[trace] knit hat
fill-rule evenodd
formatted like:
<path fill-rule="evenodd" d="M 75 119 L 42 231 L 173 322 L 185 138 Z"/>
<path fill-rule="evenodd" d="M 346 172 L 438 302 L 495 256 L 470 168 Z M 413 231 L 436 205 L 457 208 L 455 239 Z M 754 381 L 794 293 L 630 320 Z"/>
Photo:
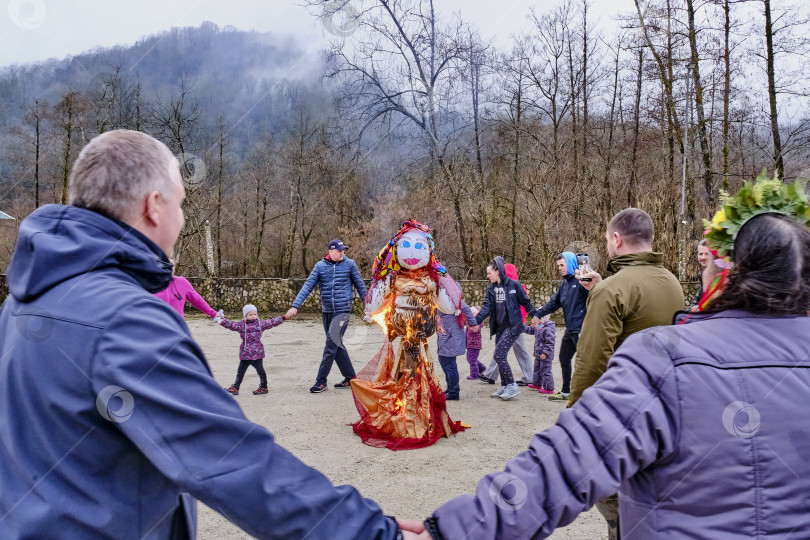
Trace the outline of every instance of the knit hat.
<path fill-rule="evenodd" d="M 251 304 L 246 304 L 248 305 L 243 306 L 242 313 L 243 311 L 243 318 L 247 316 L 248 313 L 252 311 L 256 311 L 258 315 L 258 311 L 255 305 Z"/>

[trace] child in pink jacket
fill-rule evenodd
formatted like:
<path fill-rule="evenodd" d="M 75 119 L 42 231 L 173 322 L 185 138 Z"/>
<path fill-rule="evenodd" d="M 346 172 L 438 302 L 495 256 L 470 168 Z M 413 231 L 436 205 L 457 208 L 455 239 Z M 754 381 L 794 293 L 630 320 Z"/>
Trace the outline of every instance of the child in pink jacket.
<path fill-rule="evenodd" d="M 233 385 L 226 389 L 231 394 L 238 395 L 240 386 L 248 366 L 253 366 L 260 378 L 260 386 L 253 391 L 254 395 L 268 394 L 266 373 L 263 366 L 263 360 L 265 352 L 261 339 L 262 332 L 273 327 L 280 325 L 284 321 L 284 316 L 259 321 L 257 309 L 253 304 L 243 306 L 243 321 L 230 321 L 221 314 L 221 311 L 214 320 L 227 329 L 239 332 L 242 339 L 239 356 L 240 360 L 236 380 Z"/>
<path fill-rule="evenodd" d="M 174 275 L 174 259 L 169 259 L 172 264 L 172 280 L 168 287 L 162 291 L 155 293 L 155 296 L 165 301 L 184 318 L 184 308 L 186 301 L 213 319 L 217 314 L 209 305 L 196 291 L 186 278 Z"/>

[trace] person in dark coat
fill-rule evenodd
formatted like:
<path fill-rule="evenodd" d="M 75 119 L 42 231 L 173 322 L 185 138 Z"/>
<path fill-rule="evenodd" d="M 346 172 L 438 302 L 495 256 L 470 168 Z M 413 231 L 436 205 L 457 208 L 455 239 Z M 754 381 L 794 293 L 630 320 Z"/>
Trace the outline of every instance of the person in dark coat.
<path fill-rule="evenodd" d="M 339 369 L 344 379 L 333 386 L 337 389 L 347 389 L 351 387 L 350 381 L 356 376 L 355 371 L 343 342 L 343 338 L 350 320 L 353 292 L 353 286 L 362 300 L 366 297 L 367 290 L 355 262 L 344 255 L 348 247 L 340 239 L 334 239 L 329 243 L 327 255 L 316 264 L 295 299 L 292 306 L 285 315 L 288 318 L 295 316 L 298 310 L 315 287 L 319 286 L 323 326 L 326 337 L 326 342 L 315 383 L 309 390 L 313 393 L 320 393 L 327 390 L 327 379 L 333 363 L 337 363 Z"/>
<path fill-rule="evenodd" d="M 576 255 L 572 252 L 562 252 L 557 257 L 556 263 L 562 279 L 559 288 L 545 305 L 538 309 L 538 316 L 543 317 L 562 309 L 565 323 L 565 330 L 561 342 L 559 358 L 562 377 L 562 384 L 560 392 L 550 395 L 548 399 L 554 401 L 568 401 L 570 392 L 570 386 L 572 375 L 572 360 L 576 352 L 582 325 L 587 312 L 586 306 L 589 292 L 576 278 L 577 262 Z"/>
<path fill-rule="evenodd" d="M 335 487 L 327 478 L 275 443 L 272 433 L 247 419 L 237 403 L 216 383 L 206 360 L 183 319 L 169 304 L 153 295 L 171 282 L 169 255 L 184 224 L 181 205 L 184 195 L 178 163 L 167 147 L 144 133 L 117 129 L 95 137 L 82 151 L 73 168 L 69 186 L 70 205 L 45 205 L 24 220 L 7 274 L 10 293 L 0 309 L 0 538 L 195 538 L 197 498 L 256 538 L 395 539 L 401 534 L 394 520 L 350 486 Z"/>
<path fill-rule="evenodd" d="M 507 277 L 505 270 L 505 263 L 502 257 L 498 256 L 487 266 L 487 276 L 491 283 L 487 289 L 484 303 L 476 318 L 476 324 L 480 325 L 489 316 L 490 328 L 490 335 L 496 337 L 495 360 L 498 364 L 502 387 L 490 396 L 510 400 L 520 393 L 518 386 L 513 377 L 507 358 L 507 354 L 517 336 L 521 335 L 524 330 L 523 319 L 520 308 L 524 307 L 529 315 L 532 315 L 532 325 L 536 327 L 541 320 L 535 316 L 535 310 L 520 282 Z"/>

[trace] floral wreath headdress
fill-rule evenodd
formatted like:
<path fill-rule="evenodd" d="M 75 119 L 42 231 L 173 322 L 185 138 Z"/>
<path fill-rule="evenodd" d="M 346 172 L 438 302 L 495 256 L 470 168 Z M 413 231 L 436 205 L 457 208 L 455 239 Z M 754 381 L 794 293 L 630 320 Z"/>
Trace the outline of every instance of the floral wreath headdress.
<path fill-rule="evenodd" d="M 372 279 L 377 280 L 383 278 L 388 274 L 398 272 L 401 268 L 397 260 L 396 246 L 398 241 L 404 233 L 410 230 L 418 230 L 425 233 L 429 244 L 430 260 L 427 266 L 437 274 L 442 276 L 447 273 L 445 267 L 439 262 L 434 253 L 434 241 L 432 235 L 432 229 L 416 220 L 411 219 L 403 223 L 400 229 L 381 250 L 375 260 L 372 267 Z"/>
<path fill-rule="evenodd" d="M 810 228 L 810 205 L 804 189 L 805 182 L 798 180 L 791 184 L 785 184 L 777 178 L 769 179 L 764 171 L 752 182 L 746 180 L 741 188 L 733 197 L 724 191 L 721 195 L 722 207 L 716 213 L 711 221 L 704 220 L 704 224 L 707 228 L 704 234 L 710 250 L 715 258 L 714 263 L 722 270 L 712 283 L 699 302 L 699 310 L 703 310 L 722 288 L 730 272 L 734 267 L 732 260 L 735 239 L 742 227 L 751 219 L 759 215 L 769 213 L 777 213 L 792 217 Z"/>

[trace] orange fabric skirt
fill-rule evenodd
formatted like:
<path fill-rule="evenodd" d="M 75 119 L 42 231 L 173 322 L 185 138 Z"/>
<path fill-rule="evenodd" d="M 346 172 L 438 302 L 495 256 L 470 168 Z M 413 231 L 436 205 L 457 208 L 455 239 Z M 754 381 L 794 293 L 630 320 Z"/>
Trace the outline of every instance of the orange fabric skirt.
<path fill-rule="evenodd" d="M 464 430 L 460 422 L 451 421 L 446 409 L 446 400 L 438 379 L 435 375 L 426 340 L 416 343 L 409 352 L 401 342 L 398 354 L 394 355 L 392 342 L 386 340 L 378 354 L 365 366 L 351 382 L 354 399 L 361 419 L 353 425 L 354 432 L 361 437 L 364 443 L 376 447 L 386 447 L 392 450 L 401 450 L 425 447 L 431 445 L 441 437 Z"/>

